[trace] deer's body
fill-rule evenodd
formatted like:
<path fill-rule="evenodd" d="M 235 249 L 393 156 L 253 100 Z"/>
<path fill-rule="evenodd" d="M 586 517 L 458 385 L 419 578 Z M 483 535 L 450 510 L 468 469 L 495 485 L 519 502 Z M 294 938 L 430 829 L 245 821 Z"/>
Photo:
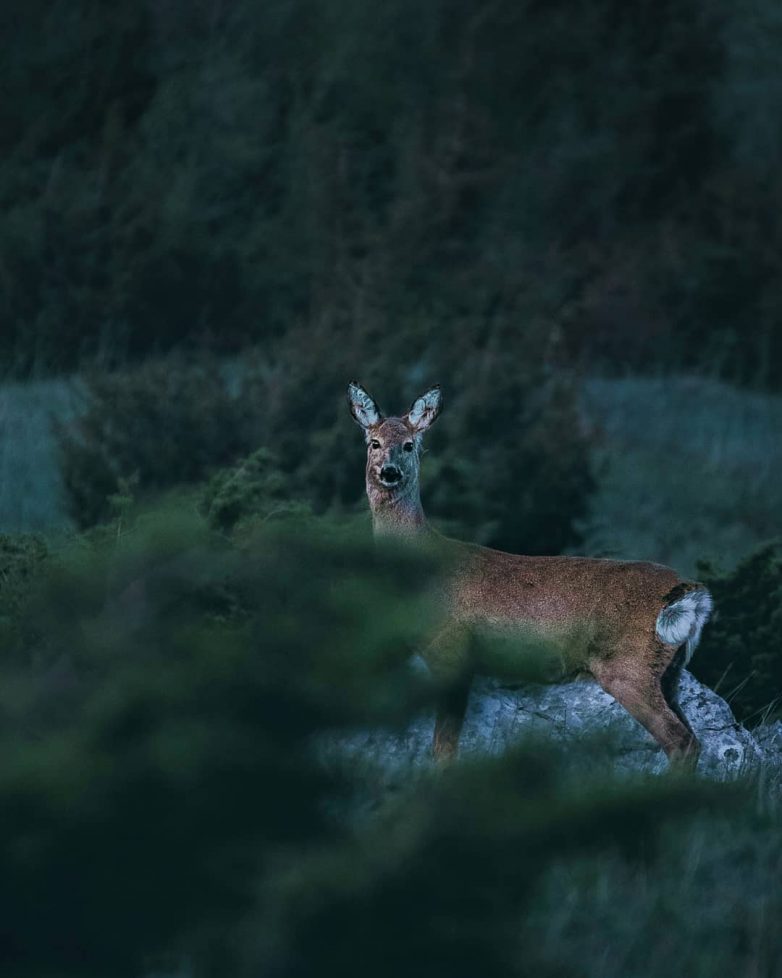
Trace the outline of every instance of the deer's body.
<path fill-rule="evenodd" d="M 591 675 L 649 730 L 671 758 L 686 757 L 692 762 L 697 758 L 698 744 L 676 701 L 680 672 L 692 654 L 711 609 L 711 597 L 701 584 L 683 580 L 672 569 L 656 563 L 561 556 L 549 557 L 515 555 L 442 537 L 428 526 L 421 505 L 418 479 L 421 435 L 437 417 L 442 402 L 438 387 L 419 398 L 404 417 L 384 419 L 369 395 L 357 383 L 349 386 L 350 411 L 366 433 L 368 449 L 366 484 L 376 535 L 418 536 L 434 540 L 448 570 L 441 587 L 448 606 L 448 627 L 422 652 L 433 673 L 450 679 L 450 687 L 438 712 L 434 746 L 436 756 L 449 756 L 456 751 L 474 665 L 460 656 L 458 636 L 463 629 L 485 629 L 519 637 L 519 655 L 537 638 L 558 651 L 554 680 L 583 672 Z"/>

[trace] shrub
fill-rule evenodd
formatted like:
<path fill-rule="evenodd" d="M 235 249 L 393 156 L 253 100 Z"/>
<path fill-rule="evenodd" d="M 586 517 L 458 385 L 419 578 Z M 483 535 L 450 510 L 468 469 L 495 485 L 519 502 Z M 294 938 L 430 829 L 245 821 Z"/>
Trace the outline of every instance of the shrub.
<path fill-rule="evenodd" d="M 435 519 L 442 519 L 459 534 L 483 544 L 516 553 L 553 554 L 577 546 L 581 539 L 579 524 L 585 515 L 595 484 L 590 461 L 590 444 L 579 415 L 574 385 L 565 377 L 558 380 L 541 378 L 539 382 L 521 373 L 502 386 L 502 377 L 494 374 L 482 384 L 471 387 L 457 406 L 455 421 L 442 423 L 449 431 L 426 478 L 427 509 Z"/>
<path fill-rule="evenodd" d="M 299 516 L 303 515 L 309 511 L 307 504 L 291 499 L 290 481 L 281 472 L 277 458 L 267 448 L 260 448 L 236 465 L 219 471 L 212 476 L 201 495 L 200 506 L 209 523 L 216 528 L 227 532 L 251 520 Z"/>
<path fill-rule="evenodd" d="M 768 544 L 747 557 L 730 573 L 722 574 L 711 564 L 700 564 L 700 576 L 713 593 L 716 611 L 705 631 L 702 643 L 693 662 L 694 675 L 727 696 L 739 721 L 759 721 L 769 715 L 782 715 L 782 581 L 782 551 L 779 544 Z"/>
<path fill-rule="evenodd" d="M 105 520 L 111 513 L 110 498 L 119 491 L 121 479 L 143 493 L 197 482 L 219 467 L 231 463 L 255 447 L 259 439 L 262 409 L 249 381 L 236 392 L 216 362 L 184 362 L 177 359 L 151 362 L 130 372 L 93 374 L 84 382 L 82 408 L 75 421 L 56 426 L 61 462 L 70 513 L 80 528 Z"/>

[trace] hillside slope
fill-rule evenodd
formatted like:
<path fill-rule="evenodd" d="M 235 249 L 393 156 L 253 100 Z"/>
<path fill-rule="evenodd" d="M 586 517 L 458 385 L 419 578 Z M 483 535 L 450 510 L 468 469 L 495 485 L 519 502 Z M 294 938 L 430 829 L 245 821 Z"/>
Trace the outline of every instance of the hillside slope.
<path fill-rule="evenodd" d="M 663 378 L 589 379 L 584 390 L 584 410 L 598 438 L 598 489 L 593 499 L 581 553 L 652 559 L 671 564 L 683 573 L 693 573 L 698 558 L 711 558 L 728 568 L 755 546 L 779 534 L 782 509 L 782 456 L 778 444 L 782 427 L 782 397 L 750 392 L 702 378 L 684 376 Z"/>

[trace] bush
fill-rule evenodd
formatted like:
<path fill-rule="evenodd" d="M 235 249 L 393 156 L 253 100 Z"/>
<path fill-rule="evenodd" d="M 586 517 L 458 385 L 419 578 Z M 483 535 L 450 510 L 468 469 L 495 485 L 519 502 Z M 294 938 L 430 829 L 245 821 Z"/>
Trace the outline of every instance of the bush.
<path fill-rule="evenodd" d="M 713 593 L 716 611 L 706 630 L 692 667 L 694 675 L 729 698 L 738 720 L 759 722 L 769 716 L 782 716 L 782 647 L 779 642 L 782 631 L 782 551 L 779 544 L 769 544 L 747 557 L 730 573 L 722 574 L 711 564 L 701 564 L 699 568 L 701 578 Z"/>
<path fill-rule="evenodd" d="M 267 449 L 261 448 L 233 467 L 221 470 L 212 476 L 201 495 L 200 506 L 210 525 L 224 531 L 230 531 L 257 519 L 266 520 L 273 518 L 301 516 L 309 512 L 309 507 L 304 503 L 291 499 L 291 489 L 289 481 L 280 470 L 278 459 Z"/>
<path fill-rule="evenodd" d="M 135 486 L 142 493 L 198 482 L 218 467 L 230 464 L 256 446 L 260 438 L 263 409 L 248 379 L 236 392 L 216 362 L 155 361 L 125 373 L 93 374 L 84 383 L 81 408 L 75 421 L 56 426 L 62 470 L 71 515 L 79 527 L 86 527 L 106 519 L 111 513 L 111 497 L 117 493 L 123 479 L 126 486 Z"/>
<path fill-rule="evenodd" d="M 588 509 L 589 500 L 595 486 L 590 457 L 590 441 L 579 415 L 575 387 L 569 378 L 535 378 L 514 369 L 505 377 L 493 372 L 483 385 L 470 388 L 456 406 L 454 421 L 443 420 L 444 435 L 425 479 L 428 512 L 462 537 L 510 552 L 534 554 L 556 554 L 581 543 L 579 526 Z"/>

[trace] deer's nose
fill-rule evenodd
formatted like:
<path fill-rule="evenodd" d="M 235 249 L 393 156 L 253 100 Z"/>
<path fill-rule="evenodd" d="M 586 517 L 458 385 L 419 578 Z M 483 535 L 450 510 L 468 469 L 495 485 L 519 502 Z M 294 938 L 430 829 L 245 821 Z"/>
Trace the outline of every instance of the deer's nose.
<path fill-rule="evenodd" d="M 401 471 L 396 465 L 386 464 L 380 469 L 380 477 L 382 481 L 388 484 L 394 484 L 400 481 L 402 475 Z"/>

